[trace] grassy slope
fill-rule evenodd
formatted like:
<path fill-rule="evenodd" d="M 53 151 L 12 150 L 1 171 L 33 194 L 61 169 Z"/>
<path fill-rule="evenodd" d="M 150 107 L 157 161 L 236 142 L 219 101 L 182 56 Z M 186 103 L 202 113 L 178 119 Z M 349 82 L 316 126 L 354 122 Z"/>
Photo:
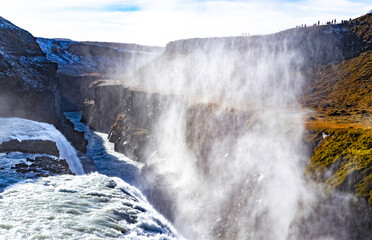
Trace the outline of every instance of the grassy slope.
<path fill-rule="evenodd" d="M 356 19 L 359 24 L 351 24 L 347 27 L 367 43 L 366 51 L 358 56 L 335 65 L 320 66 L 317 70 L 314 78 L 309 87 L 310 91 L 302 100 L 304 105 L 313 110 L 309 119 L 306 123 L 307 128 L 312 133 L 309 137 L 315 145 L 311 160 L 304 173 L 317 181 L 325 183 L 329 190 L 336 189 L 354 192 L 368 201 L 372 206 L 372 79 L 372 15 L 366 15 Z"/>
<path fill-rule="evenodd" d="M 325 182 L 329 190 L 336 188 L 342 190 L 356 192 L 359 196 L 364 197 L 372 205 L 372 130 L 368 129 L 328 129 L 322 129 L 323 133 L 327 135 L 318 146 L 314 148 L 310 164 L 309 164 L 304 172 L 318 182 Z M 317 134 L 314 140 L 319 142 L 319 137 Z"/>
<path fill-rule="evenodd" d="M 358 24 L 354 25 L 350 25 L 349 28 L 352 31 L 359 37 L 362 39 L 371 46 L 370 44 L 372 44 L 372 27 L 371 29 L 372 23 L 372 13 L 368 14 L 367 14 L 355 19 L 354 21 L 358 21 Z"/>
<path fill-rule="evenodd" d="M 332 66 L 325 66 L 321 71 L 318 78 L 313 85 L 312 94 L 308 98 L 308 104 L 317 110 L 323 112 L 338 110 L 339 111 L 345 110 L 351 114 L 360 110 L 372 110 L 372 51 L 367 51 L 355 58 L 344 61 L 339 64 Z"/>

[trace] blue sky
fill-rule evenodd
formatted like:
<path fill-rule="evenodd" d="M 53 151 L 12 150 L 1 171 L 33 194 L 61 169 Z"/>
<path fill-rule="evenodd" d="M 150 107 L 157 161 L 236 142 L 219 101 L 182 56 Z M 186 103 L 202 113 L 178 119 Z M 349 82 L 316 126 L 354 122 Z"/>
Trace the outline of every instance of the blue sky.
<path fill-rule="evenodd" d="M 150 45 L 163 45 L 172 40 L 196 37 L 236 36 L 246 33 L 251 35 L 272 33 L 302 24 L 310 25 L 318 21 L 325 22 L 331 19 L 347 19 L 357 17 L 368 12 L 372 9 L 372 0 L 255 0 L 128 0 L 0 0 L 0 15 L 37 36 L 45 37 L 66 38 L 77 40 L 107 41 L 122 42 L 131 42 Z"/>

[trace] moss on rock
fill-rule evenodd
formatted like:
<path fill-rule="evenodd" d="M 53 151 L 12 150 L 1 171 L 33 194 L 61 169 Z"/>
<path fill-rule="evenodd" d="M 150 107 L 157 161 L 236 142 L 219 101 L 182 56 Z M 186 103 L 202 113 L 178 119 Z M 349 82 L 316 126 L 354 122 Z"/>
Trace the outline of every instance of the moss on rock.
<path fill-rule="evenodd" d="M 366 129 L 332 130 L 326 129 L 321 131 L 324 138 L 314 149 L 312 155 L 311 160 L 304 173 L 318 182 L 322 182 L 327 186 L 328 190 L 337 189 L 345 191 L 351 191 L 364 198 L 372 205 L 372 129 Z"/>

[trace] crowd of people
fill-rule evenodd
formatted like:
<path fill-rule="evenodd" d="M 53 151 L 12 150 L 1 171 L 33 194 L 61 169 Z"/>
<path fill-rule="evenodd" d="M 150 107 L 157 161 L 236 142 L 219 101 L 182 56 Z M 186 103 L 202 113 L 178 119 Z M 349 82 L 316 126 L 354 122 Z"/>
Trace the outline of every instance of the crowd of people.
<path fill-rule="evenodd" d="M 324 23 L 321 23 L 319 20 L 318 22 L 313 24 L 313 26 L 327 25 L 342 24 L 353 24 L 358 25 L 362 23 L 362 21 L 354 19 L 353 21 L 351 18 L 348 20 L 341 20 L 341 22 L 337 22 L 337 20 L 335 19 L 330 20 L 332 21 L 328 21 Z M 307 25 L 306 24 L 303 24 L 296 26 L 296 28 L 307 27 Z"/>

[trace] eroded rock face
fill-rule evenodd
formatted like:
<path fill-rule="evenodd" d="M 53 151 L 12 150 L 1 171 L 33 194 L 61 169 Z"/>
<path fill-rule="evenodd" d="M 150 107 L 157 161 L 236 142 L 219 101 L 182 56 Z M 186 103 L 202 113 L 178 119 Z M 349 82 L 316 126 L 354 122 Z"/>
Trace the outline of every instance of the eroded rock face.
<path fill-rule="evenodd" d="M 153 82 L 152 75 L 156 73 L 155 79 L 169 79 L 172 83 L 172 73 L 177 71 L 179 65 L 185 60 L 181 57 L 195 54 L 205 58 L 216 56 L 212 54 L 217 49 L 224 53 L 236 52 L 237 56 L 243 56 L 248 49 L 258 53 L 268 50 L 272 52 L 293 51 L 297 53 L 301 59 L 301 69 L 292 69 L 296 71 L 302 71 L 304 76 L 310 75 L 311 68 L 316 65 L 336 63 L 346 59 L 355 57 L 368 48 L 368 44 L 352 28 L 354 24 L 336 24 L 338 25 L 317 26 L 306 28 L 291 29 L 271 35 L 248 37 L 241 37 L 194 39 L 182 40 L 171 42 L 167 45 L 164 54 L 152 62 L 146 67 L 140 69 L 133 77 L 129 78 L 129 82 L 137 82 L 146 84 L 146 81 Z M 98 131 L 109 132 L 111 127 L 110 140 L 118 143 L 116 149 L 132 157 L 136 147 L 128 146 L 132 143 L 136 145 L 145 141 L 144 135 L 151 136 L 152 132 L 151 125 L 156 122 L 160 111 L 163 99 L 171 97 L 164 93 L 149 93 L 156 91 L 161 92 L 161 88 L 157 89 L 140 89 L 132 90 L 114 83 L 107 84 L 101 80 L 91 84 L 85 101 L 83 118 L 89 126 Z M 190 130 L 188 141 L 195 138 L 205 143 L 194 147 L 192 142 L 190 146 L 197 154 L 206 155 L 208 151 L 208 138 L 218 134 L 222 135 L 224 126 L 218 127 L 219 123 L 232 121 L 244 113 L 227 114 L 219 119 L 215 118 L 215 127 L 209 125 L 210 130 L 202 130 L 192 124 L 198 119 L 203 122 L 201 115 L 208 114 L 208 104 L 204 106 L 190 107 L 188 126 Z M 237 64 L 236 74 L 244 79 L 244 73 L 242 69 L 247 67 Z M 194 70 L 191 66 L 185 66 L 185 72 Z M 250 113 L 246 113 L 243 118 L 249 118 Z M 231 132 L 232 128 L 227 128 L 226 132 Z M 193 67 L 198 65 L 190 62 Z M 185 77 L 192 77 L 185 73 Z M 203 132 L 198 133 L 198 129 Z M 233 129 L 236 133 L 239 131 Z M 200 137 L 203 135 L 208 137 Z"/>
<path fill-rule="evenodd" d="M 78 111 L 83 109 L 83 104 L 87 94 L 86 90 L 92 82 L 104 78 L 115 78 L 135 72 L 137 69 L 160 55 L 164 49 L 161 47 L 144 46 L 135 44 L 115 43 L 89 42 L 81 42 L 64 39 L 53 39 L 37 38 L 37 42 L 50 61 L 58 64 L 57 81 L 59 95 L 57 100 L 62 111 Z"/>
<path fill-rule="evenodd" d="M 74 127 L 73 123 L 67 119 L 64 115 L 61 115 L 60 121 L 56 128 L 60 130 L 63 134 L 74 147 L 77 150 L 84 154 L 86 153 L 86 148 L 88 144 L 88 142 L 85 138 L 83 133 L 75 130 Z"/>
<path fill-rule="evenodd" d="M 142 161 L 144 160 L 146 156 L 144 148 L 149 143 L 151 138 L 151 134 L 145 129 L 137 127 L 132 121 L 131 116 L 126 114 L 122 114 L 117 117 L 115 122 L 110 131 L 109 138 L 110 142 L 115 143 L 115 151 L 122 153 L 133 160 Z"/>
<path fill-rule="evenodd" d="M 41 50 L 34 37 L 28 32 L 14 25 L 0 16 L 0 103 L 0 116 L 16 116 L 44 122 L 54 123 L 56 116 L 54 96 L 54 91 L 56 87 L 55 80 L 57 65 L 49 61 Z"/>
<path fill-rule="evenodd" d="M 83 116 L 82 120 L 91 128 L 97 131 L 109 133 L 109 140 L 115 144 L 115 150 L 124 154 L 134 160 L 142 161 L 146 158 L 145 147 L 147 152 L 151 152 L 155 149 L 151 149 L 150 141 L 154 136 L 154 128 L 159 117 L 162 112 L 162 108 L 166 106 L 169 101 L 181 101 L 173 95 L 153 93 L 149 93 L 128 88 L 126 88 L 119 84 L 106 81 L 98 81 L 92 83 L 88 91 L 89 93 L 85 102 Z"/>
<path fill-rule="evenodd" d="M 118 114 L 125 111 L 125 109 L 129 109 L 131 104 L 129 91 L 121 86 L 120 84 L 110 83 L 105 84 L 105 83 L 101 81 L 97 81 L 92 83 L 89 87 L 88 94 L 85 100 L 84 104 L 84 108 L 82 120 L 87 123 L 89 127 L 97 131 L 108 133 L 112 125 L 115 121 Z"/>

